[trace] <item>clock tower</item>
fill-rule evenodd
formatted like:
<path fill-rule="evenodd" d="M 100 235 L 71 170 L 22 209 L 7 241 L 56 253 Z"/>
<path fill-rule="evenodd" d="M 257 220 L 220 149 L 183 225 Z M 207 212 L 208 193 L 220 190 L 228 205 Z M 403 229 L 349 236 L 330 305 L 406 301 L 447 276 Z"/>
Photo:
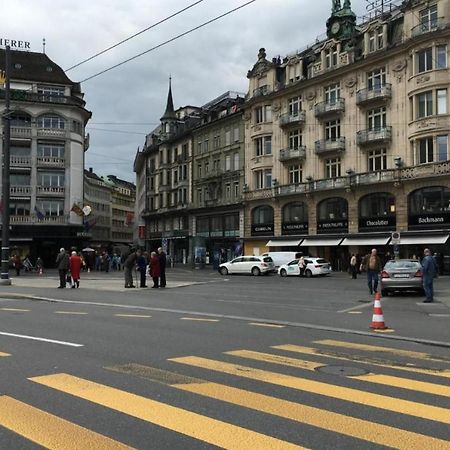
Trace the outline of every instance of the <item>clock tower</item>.
<path fill-rule="evenodd" d="M 341 4 L 341 0 L 332 0 L 332 9 L 330 18 L 327 21 L 327 34 L 329 38 L 334 38 L 341 40 L 350 39 L 354 33 L 356 25 L 356 16 L 351 8 L 351 0 L 344 0 L 342 7 Z"/>

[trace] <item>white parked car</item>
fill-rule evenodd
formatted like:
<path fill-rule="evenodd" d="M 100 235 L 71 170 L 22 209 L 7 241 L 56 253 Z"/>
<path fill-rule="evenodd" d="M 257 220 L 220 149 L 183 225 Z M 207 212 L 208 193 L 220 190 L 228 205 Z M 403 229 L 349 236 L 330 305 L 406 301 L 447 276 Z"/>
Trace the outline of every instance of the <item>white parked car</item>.
<path fill-rule="evenodd" d="M 309 278 L 313 276 L 324 276 L 330 274 L 332 271 L 331 266 L 326 260 L 322 258 L 310 257 L 304 257 L 305 262 L 306 266 L 305 271 L 303 275 Z M 300 269 L 298 265 L 298 258 L 288 263 L 281 266 L 278 270 L 280 276 L 284 277 L 292 275 L 299 276 L 300 274 Z"/>
<path fill-rule="evenodd" d="M 219 268 L 219 272 L 223 275 L 233 274 L 237 273 L 250 274 L 257 276 L 262 274 L 266 274 L 274 270 L 274 264 L 272 258 L 267 256 L 242 256 L 234 259 L 228 262 L 220 264 Z"/>

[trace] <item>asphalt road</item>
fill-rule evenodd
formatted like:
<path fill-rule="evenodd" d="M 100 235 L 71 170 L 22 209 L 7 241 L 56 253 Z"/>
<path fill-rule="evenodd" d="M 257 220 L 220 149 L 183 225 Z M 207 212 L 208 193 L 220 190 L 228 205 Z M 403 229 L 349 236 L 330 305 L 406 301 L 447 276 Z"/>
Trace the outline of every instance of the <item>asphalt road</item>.
<path fill-rule="evenodd" d="M 422 306 L 420 297 L 405 295 L 383 300 L 383 312 L 391 333 L 375 334 L 369 327 L 373 310 L 363 280 L 354 281 L 342 275 L 313 280 L 239 276 L 223 278 L 211 272 L 172 271 L 167 290 L 124 290 L 118 274 L 91 274 L 83 278 L 81 290 L 53 288 L 55 278 L 15 280 L 13 288 L 0 288 L 0 449 L 59 448 L 122 448 L 126 446 L 145 449 L 206 448 L 276 449 L 281 448 L 356 449 L 369 448 L 450 449 L 450 361 L 449 310 L 445 302 Z M 436 290 L 444 299 L 449 281 L 444 278 L 437 280 Z M 60 300 L 55 302 L 14 297 L 11 293 Z M 440 341 L 443 345 L 424 345 L 428 340 Z"/>

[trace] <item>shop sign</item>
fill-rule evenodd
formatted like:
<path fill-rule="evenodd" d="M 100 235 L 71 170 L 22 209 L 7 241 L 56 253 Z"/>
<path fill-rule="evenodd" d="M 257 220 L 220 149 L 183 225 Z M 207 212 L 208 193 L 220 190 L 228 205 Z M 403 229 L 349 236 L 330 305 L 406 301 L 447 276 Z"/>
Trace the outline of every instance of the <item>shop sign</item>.
<path fill-rule="evenodd" d="M 76 235 L 78 237 L 88 238 L 92 238 L 92 233 L 88 232 L 77 232 Z"/>
<path fill-rule="evenodd" d="M 308 222 L 284 222 L 282 225 L 282 234 L 287 235 L 292 234 L 307 233 L 308 231 Z"/>
<path fill-rule="evenodd" d="M 253 224 L 251 230 L 252 237 L 253 236 L 257 236 L 261 235 L 262 236 L 273 235 L 274 231 L 274 224 Z"/>
<path fill-rule="evenodd" d="M 369 230 L 386 229 L 390 229 L 395 228 L 396 224 L 396 216 L 378 216 L 380 217 L 360 218 L 359 221 L 359 229 Z"/>
<path fill-rule="evenodd" d="M 1 38 L 0 36 L 0 47 L 3 47 L 10 46 L 11 49 L 20 49 L 29 50 L 30 48 L 30 42 L 21 40 L 9 39 Z"/>
<path fill-rule="evenodd" d="M 441 213 L 439 214 L 428 214 L 409 216 L 408 221 L 409 226 L 417 228 L 421 228 L 425 229 L 428 228 L 437 228 L 446 227 L 450 226 L 450 213 Z"/>
<path fill-rule="evenodd" d="M 318 231 L 323 233 L 330 232 L 343 231 L 347 231 L 348 229 L 348 221 L 345 219 L 341 220 L 323 221 L 318 221 Z"/>

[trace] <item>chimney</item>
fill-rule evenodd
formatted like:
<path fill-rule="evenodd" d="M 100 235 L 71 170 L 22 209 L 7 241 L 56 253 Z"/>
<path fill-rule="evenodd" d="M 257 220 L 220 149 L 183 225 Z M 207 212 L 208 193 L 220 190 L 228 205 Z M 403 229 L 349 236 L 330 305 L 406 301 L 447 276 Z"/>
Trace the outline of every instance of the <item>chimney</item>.
<path fill-rule="evenodd" d="M 89 173 L 93 173 L 93 168 L 91 167 L 89 167 Z"/>

